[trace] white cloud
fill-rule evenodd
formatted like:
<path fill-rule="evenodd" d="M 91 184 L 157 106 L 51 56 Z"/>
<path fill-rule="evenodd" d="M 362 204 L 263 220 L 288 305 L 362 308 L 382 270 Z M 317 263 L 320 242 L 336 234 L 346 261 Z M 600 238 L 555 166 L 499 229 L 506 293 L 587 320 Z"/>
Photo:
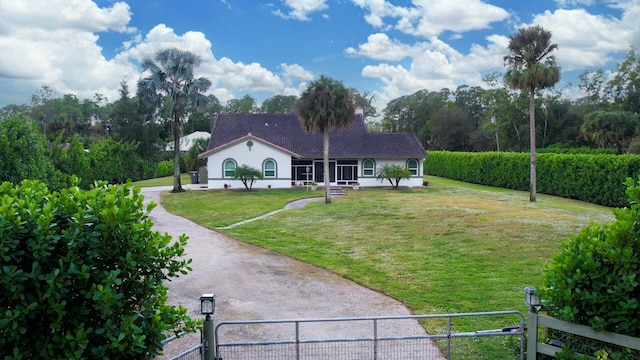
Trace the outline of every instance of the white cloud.
<path fill-rule="evenodd" d="M 398 61 L 410 56 L 414 55 L 422 50 L 419 44 L 412 46 L 407 45 L 395 40 L 390 39 L 385 33 L 377 33 L 368 36 L 366 43 L 359 45 L 357 49 L 351 47 L 346 49 L 345 51 L 348 55 L 357 56 L 361 56 L 377 60 L 392 61 Z"/>
<path fill-rule="evenodd" d="M 90 0 L 37 0 L 25 2 L 20 1 L 0 0 L 0 11 L 3 15 L 3 21 L 0 27 L 0 75 L 4 78 L 19 78 L 28 80 L 33 89 L 46 85 L 61 93 L 74 93 L 82 98 L 91 98 L 97 91 L 111 99 L 117 96 L 117 89 L 121 80 L 136 73 L 135 66 L 116 58 L 107 61 L 102 54 L 102 49 L 96 44 L 97 36 L 93 33 L 101 31 L 130 32 L 134 30 L 127 26 L 131 15 L 127 4 L 120 2 L 114 3 L 111 7 L 100 8 Z"/>
<path fill-rule="evenodd" d="M 484 2 L 480 0 L 453 1 L 447 0 L 412 0 L 414 6 L 410 7 L 396 6 L 385 0 L 352 0 L 354 4 L 368 11 L 365 20 L 374 27 L 386 29 L 390 26 L 407 34 L 427 38 L 438 35 L 445 31 L 462 32 L 489 28 L 490 24 L 494 22 L 506 20 L 509 16 L 508 12 L 501 8 Z M 386 18 L 397 21 L 393 25 L 384 23 Z"/>
<path fill-rule="evenodd" d="M 297 64 L 290 65 L 283 62 L 280 66 L 287 84 L 290 85 L 296 80 L 303 80 L 301 81 L 309 80 L 313 80 L 315 76 L 313 73 L 305 69 L 301 66 Z"/>
<path fill-rule="evenodd" d="M 535 17 L 532 22 L 552 32 L 552 41 L 558 44 L 558 50 L 554 52 L 559 65 L 567 71 L 589 67 L 601 67 L 613 59 L 607 54 L 623 51 L 629 48 L 634 34 L 627 21 L 607 16 L 590 14 L 585 9 L 577 9 L 571 10 L 559 9 L 553 12 L 547 11 Z"/>
<path fill-rule="evenodd" d="M 306 21 L 310 20 L 309 15 L 314 12 L 318 12 L 328 8 L 326 0 L 282 0 L 285 6 L 291 10 L 287 13 L 285 13 L 280 10 L 274 11 L 274 14 L 287 19 L 291 19 L 303 21 Z"/>

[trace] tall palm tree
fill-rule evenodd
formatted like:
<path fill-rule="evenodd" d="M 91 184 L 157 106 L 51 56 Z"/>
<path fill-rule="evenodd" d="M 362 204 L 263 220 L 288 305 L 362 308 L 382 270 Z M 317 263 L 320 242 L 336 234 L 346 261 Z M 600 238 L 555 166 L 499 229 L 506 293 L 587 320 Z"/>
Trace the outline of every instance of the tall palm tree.
<path fill-rule="evenodd" d="M 323 154 L 325 199 L 325 203 L 331 204 L 329 159 L 329 133 L 332 128 L 343 128 L 349 125 L 353 121 L 355 110 L 351 92 L 341 82 L 322 75 L 318 80 L 312 82 L 295 103 L 294 110 L 299 120 L 306 131 L 311 132 L 319 131 L 323 133 Z"/>
<path fill-rule="evenodd" d="M 557 48 L 557 44 L 551 44 L 552 33 L 538 26 L 520 28 L 515 34 L 511 35 L 508 47 L 510 54 L 504 57 L 507 70 L 504 77 L 505 81 L 510 87 L 529 92 L 530 102 L 529 106 L 530 124 L 530 202 L 536 202 L 536 138 L 535 115 L 535 90 L 552 87 L 560 80 L 560 68 L 556 65 L 555 57 L 550 53 Z"/>
<path fill-rule="evenodd" d="M 200 65 L 201 61 L 200 57 L 188 51 L 172 48 L 158 51 L 154 59 L 146 58 L 141 63 L 143 70 L 150 73 L 148 77 L 142 78 L 137 82 L 137 93 L 139 100 L 149 104 L 157 111 L 166 106 L 170 111 L 174 141 L 174 186 L 172 192 L 180 192 L 184 191 L 181 185 L 180 176 L 180 138 L 182 134 L 183 123 L 187 115 L 188 104 L 198 109 L 205 109 L 209 104 L 209 98 L 203 94 L 213 85 L 210 80 L 204 77 L 194 78 L 194 68 Z"/>

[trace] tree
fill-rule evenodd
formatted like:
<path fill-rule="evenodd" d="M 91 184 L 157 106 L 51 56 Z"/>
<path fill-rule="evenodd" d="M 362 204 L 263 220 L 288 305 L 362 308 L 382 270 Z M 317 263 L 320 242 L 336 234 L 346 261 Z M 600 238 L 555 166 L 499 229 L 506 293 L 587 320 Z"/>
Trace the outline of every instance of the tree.
<path fill-rule="evenodd" d="M 597 144 L 601 148 L 614 147 L 620 151 L 626 147 L 636 134 L 636 129 L 639 124 L 639 120 L 637 115 L 629 112 L 618 112 L 596 111 L 585 115 L 584 122 L 580 129 L 581 134 L 584 138 Z"/>
<path fill-rule="evenodd" d="M 608 91 L 612 96 L 615 104 L 618 109 L 635 113 L 640 113 L 640 54 L 633 46 L 627 53 L 626 57 L 617 67 L 617 71 L 614 78 L 608 84 Z"/>
<path fill-rule="evenodd" d="M 378 170 L 376 175 L 377 179 L 381 181 L 388 180 L 392 186 L 393 189 L 397 189 L 401 180 L 404 179 L 410 179 L 411 175 L 410 170 L 406 167 L 401 165 L 393 164 L 385 164 Z"/>
<path fill-rule="evenodd" d="M 7 181 L 17 184 L 21 182 L 25 179 L 31 179 L 48 180 L 53 171 L 53 164 L 48 155 L 47 142 L 44 135 L 40 131 L 37 125 L 30 117 L 20 114 L 15 114 L 6 119 L 0 121 L 0 162 L 0 182 Z"/>
<path fill-rule="evenodd" d="M 166 304 L 167 296 L 166 282 L 188 272 L 191 260 L 183 258 L 187 237 L 183 235 L 174 242 L 169 235 L 153 231 L 149 213 L 156 204 L 145 205 L 140 190 L 131 185 L 111 186 L 101 185 L 86 191 L 74 186 L 54 192 L 38 181 L 25 181 L 16 186 L 6 182 L 0 185 L 0 218 L 2 222 L 0 236 L 3 274 L 0 278 L 0 312 L 0 348 L 4 358 L 15 359 L 152 359 L 162 351 L 161 341 L 172 331 L 195 330 L 195 321 L 189 318 L 185 308 Z"/>
<path fill-rule="evenodd" d="M 184 162 L 187 170 L 191 171 L 195 171 L 206 164 L 205 159 L 198 159 L 198 155 L 206 151 L 208 146 L 209 139 L 203 138 L 199 138 L 194 141 L 192 146 L 187 152 L 184 157 Z"/>
<path fill-rule="evenodd" d="M 148 71 L 150 75 L 139 80 L 137 92 L 139 100 L 152 105 L 156 111 L 167 105 L 172 120 L 174 144 L 174 184 L 172 192 L 181 192 L 185 190 L 181 187 L 180 173 L 180 141 L 184 120 L 188 114 L 187 110 L 189 105 L 199 109 L 205 109 L 209 104 L 209 98 L 203 94 L 213 85 L 210 80 L 204 77 L 194 78 L 194 68 L 200 65 L 201 61 L 200 57 L 190 52 L 173 48 L 161 50 L 157 53 L 154 59 L 145 58 L 141 64 L 144 71 Z"/>
<path fill-rule="evenodd" d="M 251 113 L 255 113 L 257 108 L 255 100 L 252 96 L 247 94 L 240 99 L 232 99 L 227 102 L 227 106 L 225 108 L 225 112 L 230 113 L 244 113 L 242 114 Z"/>
<path fill-rule="evenodd" d="M 252 189 L 252 186 L 256 179 L 262 179 L 263 177 L 262 173 L 260 170 L 250 167 L 247 165 L 243 165 L 236 168 L 233 174 L 233 179 L 237 180 L 241 180 L 245 187 L 248 192 Z"/>
<path fill-rule="evenodd" d="M 296 96 L 292 95 L 288 96 L 282 95 L 276 95 L 263 101 L 260 107 L 260 112 L 268 114 L 283 113 L 289 113 L 293 112 L 294 105 L 296 100 Z"/>
<path fill-rule="evenodd" d="M 354 119 L 354 103 L 352 99 L 352 94 L 341 82 L 322 75 L 318 80 L 311 82 L 307 89 L 302 93 L 300 98 L 296 101 L 295 108 L 295 112 L 304 129 L 309 132 L 320 131 L 323 135 L 323 173 L 324 177 L 325 203 L 331 204 L 329 157 L 329 136 L 331 128 L 343 128 L 348 126 Z"/>
<path fill-rule="evenodd" d="M 511 35 L 508 47 L 510 54 L 504 57 L 507 70 L 504 77 L 507 84 L 512 87 L 529 93 L 530 143 L 530 202 L 536 202 L 536 137 L 535 114 L 535 90 L 554 86 L 560 80 L 560 68 L 556 65 L 555 58 L 551 53 L 557 48 L 557 44 L 551 44 L 552 33 L 539 26 L 519 28 L 518 33 Z"/>

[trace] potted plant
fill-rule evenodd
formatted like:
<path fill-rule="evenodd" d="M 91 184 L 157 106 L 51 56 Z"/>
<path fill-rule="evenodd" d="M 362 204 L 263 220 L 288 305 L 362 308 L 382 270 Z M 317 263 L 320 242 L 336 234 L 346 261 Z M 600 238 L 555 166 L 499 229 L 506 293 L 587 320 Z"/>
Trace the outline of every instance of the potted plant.
<path fill-rule="evenodd" d="M 309 184 L 311 188 L 311 190 L 315 190 L 313 191 L 317 190 L 317 183 L 312 181 L 312 182 L 309 183 Z"/>
<path fill-rule="evenodd" d="M 358 182 L 352 184 L 352 189 L 356 191 L 359 190 L 360 185 L 359 184 Z"/>

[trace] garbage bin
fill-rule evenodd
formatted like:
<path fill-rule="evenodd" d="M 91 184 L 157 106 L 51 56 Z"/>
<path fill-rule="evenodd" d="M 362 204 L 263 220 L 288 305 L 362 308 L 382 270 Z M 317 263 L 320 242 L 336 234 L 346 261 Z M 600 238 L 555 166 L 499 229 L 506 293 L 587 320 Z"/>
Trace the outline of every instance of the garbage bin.
<path fill-rule="evenodd" d="M 190 174 L 191 184 L 198 184 L 198 171 L 190 171 Z"/>

